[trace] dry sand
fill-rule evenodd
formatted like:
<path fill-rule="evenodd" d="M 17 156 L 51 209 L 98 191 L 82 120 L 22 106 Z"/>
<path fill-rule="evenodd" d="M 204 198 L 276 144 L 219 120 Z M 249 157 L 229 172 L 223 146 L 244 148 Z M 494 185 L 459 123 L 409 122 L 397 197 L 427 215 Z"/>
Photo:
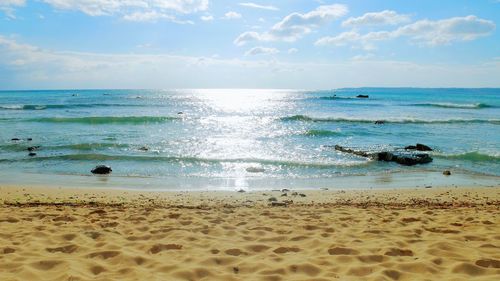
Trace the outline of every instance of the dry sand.
<path fill-rule="evenodd" d="M 281 196 L 282 192 L 233 193 L 229 192 L 153 193 L 146 192 L 8 187 L 0 187 L 0 280 L 293 280 L 500 280 L 500 190 L 498 186 L 493 188 L 470 188 L 370 191 L 331 191 L 287 192 L 287 196 Z M 270 206 L 270 197 L 275 197 L 279 203 L 289 202 L 284 206 Z"/>

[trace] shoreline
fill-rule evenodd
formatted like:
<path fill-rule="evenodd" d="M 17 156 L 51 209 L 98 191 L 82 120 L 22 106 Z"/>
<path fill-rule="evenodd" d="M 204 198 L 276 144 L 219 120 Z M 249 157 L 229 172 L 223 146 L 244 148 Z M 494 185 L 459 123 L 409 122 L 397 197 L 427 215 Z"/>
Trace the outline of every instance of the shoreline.
<path fill-rule="evenodd" d="M 360 190 L 404 189 L 423 188 L 428 186 L 435 187 L 451 187 L 464 186 L 487 187 L 497 186 L 500 181 L 500 176 L 466 172 L 452 169 L 452 175 L 444 176 L 442 172 L 421 170 L 411 171 L 395 171 L 355 175 L 338 175 L 330 177 L 316 178 L 268 178 L 257 175 L 250 175 L 239 178 L 170 177 L 155 177 L 108 175 L 103 176 L 90 174 L 86 175 L 47 174 L 10 171 L 0 171 L 0 186 L 61 187 L 67 188 L 100 189 L 107 189 L 154 192 L 173 191 L 187 191 L 191 192 L 212 191 L 268 191 L 274 189 L 317 190 L 325 188 L 335 190 Z"/>
<path fill-rule="evenodd" d="M 444 187 L 359 189 L 331 189 L 325 188 L 317 190 L 286 189 L 272 189 L 249 191 L 208 190 L 194 191 L 162 190 L 161 191 L 97 188 L 75 188 L 39 186 L 0 185 L 0 206 L 31 205 L 83 205 L 99 204 L 104 206 L 120 204 L 166 206 L 171 206 L 173 202 L 186 203 L 190 206 L 216 206 L 222 202 L 225 206 L 272 206 L 270 198 L 276 198 L 275 202 L 289 202 L 288 206 L 299 206 L 319 204 L 327 204 L 333 206 L 348 205 L 357 206 L 364 205 L 418 207 L 411 205 L 419 201 L 424 203 L 425 207 L 464 206 L 488 205 L 500 207 L 500 184 L 488 187 L 462 186 Z"/>
<path fill-rule="evenodd" d="M 497 280 L 500 274 L 500 185 L 485 188 L 470 187 L 368 190 L 341 190 L 265 191 L 245 192 L 223 191 L 156 192 L 108 189 L 93 189 L 50 187 L 0 186 L 0 280 L 7 280 L 268 280 L 272 281 L 309 280 Z"/>

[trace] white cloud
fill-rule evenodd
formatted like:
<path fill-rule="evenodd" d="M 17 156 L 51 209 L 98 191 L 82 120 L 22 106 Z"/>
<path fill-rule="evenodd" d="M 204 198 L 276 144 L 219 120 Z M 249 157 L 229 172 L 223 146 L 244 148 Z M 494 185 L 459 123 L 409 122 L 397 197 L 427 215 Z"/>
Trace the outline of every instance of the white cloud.
<path fill-rule="evenodd" d="M 173 13 L 188 14 L 208 10 L 209 0 L 126 0 L 122 1 L 118 0 L 41 0 L 59 10 L 66 10 L 79 11 L 91 16 L 110 16 L 117 15 L 122 17 L 126 20 L 139 21 L 152 21 L 164 19 L 179 23 L 189 23 L 189 22 L 177 20 Z"/>
<path fill-rule="evenodd" d="M 498 87 L 498 73 L 500 73 L 500 61 L 492 60 L 486 63 L 468 64 L 424 64 L 400 61 L 377 60 L 373 59 L 335 63 L 289 63 L 267 58 L 259 60 L 221 59 L 209 57 L 201 57 L 179 56 L 167 54 L 110 54 L 88 53 L 48 50 L 25 44 L 21 44 L 12 39 L 0 36 L 0 67 L 5 70 L 0 77 L 0 89 L 90 88 L 268 88 L 325 89 L 343 87 L 381 86 L 430 87 Z"/>
<path fill-rule="evenodd" d="M 267 32 L 260 33 L 252 32 L 245 32 L 241 34 L 234 40 L 234 44 L 241 46 L 252 41 L 283 41 L 292 42 L 297 40 L 309 33 L 314 29 L 329 22 L 345 15 L 348 11 L 347 6 L 338 4 L 320 6 L 314 10 L 304 14 L 298 13 L 293 13 L 287 16 L 277 23 Z"/>
<path fill-rule="evenodd" d="M 425 44 L 432 45 L 448 44 L 455 41 L 470 41 L 490 34 L 495 30 L 496 26 L 494 22 L 489 20 L 481 19 L 473 15 L 470 15 L 465 17 L 456 17 L 437 21 L 423 20 L 401 27 L 394 32 L 395 36 L 407 36 L 414 40 Z"/>
<path fill-rule="evenodd" d="M 394 37 L 394 34 L 390 32 L 384 31 L 371 32 L 363 35 L 355 31 L 351 31 L 347 32 L 343 32 L 336 36 L 330 37 L 325 37 L 321 38 L 314 43 L 318 46 L 327 45 L 342 46 L 346 45 L 350 43 L 355 43 L 368 44 L 374 41 L 380 41 L 389 39 Z"/>
<path fill-rule="evenodd" d="M 262 5 L 250 2 L 246 2 L 242 3 L 239 3 L 240 7 L 241 6 L 252 8 L 268 10 L 276 11 L 279 10 L 277 7 L 270 5 Z"/>
<path fill-rule="evenodd" d="M 156 10 L 170 10 L 182 13 L 190 13 L 207 10 L 209 4 L 209 0 L 126 0 L 122 1 L 116 0 L 42 0 L 58 9 L 65 10 L 77 10 L 92 16 L 106 15 L 110 15 L 118 13 L 123 13 L 127 10 L 145 9 Z"/>
<path fill-rule="evenodd" d="M 206 15 L 202 16 L 199 18 L 203 21 L 213 21 L 214 19 L 215 18 L 211 15 Z"/>
<path fill-rule="evenodd" d="M 367 13 L 360 17 L 352 17 L 342 22 L 342 26 L 347 27 L 373 26 L 376 25 L 396 25 L 410 21 L 410 15 L 398 14 L 397 12 L 389 10 L 383 10 L 385 11 L 377 12 Z"/>
<path fill-rule="evenodd" d="M 292 48 L 288 49 L 287 53 L 289 54 L 293 54 L 298 52 L 298 49 L 296 48 Z"/>
<path fill-rule="evenodd" d="M 279 50 L 275 48 L 258 47 L 254 47 L 246 52 L 245 55 L 246 56 L 265 55 L 270 55 L 279 53 Z"/>
<path fill-rule="evenodd" d="M 243 16 L 241 14 L 234 11 L 230 11 L 226 13 L 225 12 L 223 19 L 239 19 Z"/>
<path fill-rule="evenodd" d="M 406 25 L 392 31 L 384 31 L 370 32 L 365 34 L 361 34 L 355 31 L 344 32 L 336 36 L 323 37 L 316 41 L 315 45 L 329 45 L 340 46 L 355 43 L 367 46 L 376 41 L 388 40 L 395 38 L 406 37 L 418 44 L 430 46 L 448 44 L 458 41 L 470 41 L 490 34 L 496 29 L 495 22 L 478 18 L 472 15 L 464 17 L 457 17 L 435 21 L 425 20 L 421 20 L 411 24 Z"/>
<path fill-rule="evenodd" d="M 25 5 L 26 0 L 0 0 L 0 6 L 21 6 Z"/>
<path fill-rule="evenodd" d="M 5 13 L 6 16 L 11 19 L 15 19 L 16 17 L 14 13 L 15 10 L 14 7 L 20 7 L 25 5 L 26 1 L 24 0 L 0 0 L 0 11 Z"/>
<path fill-rule="evenodd" d="M 261 35 L 260 33 L 253 31 L 248 31 L 241 34 L 234 40 L 234 44 L 238 46 L 242 46 L 246 44 L 247 42 L 256 41 L 271 41 L 271 38 L 265 34 Z"/>
<path fill-rule="evenodd" d="M 195 24 L 191 21 L 183 21 L 179 20 L 174 16 L 162 13 L 159 13 L 155 11 L 151 11 L 147 12 L 136 12 L 122 16 L 124 20 L 139 22 L 155 22 L 161 19 L 169 20 L 170 21 L 181 24 Z"/>

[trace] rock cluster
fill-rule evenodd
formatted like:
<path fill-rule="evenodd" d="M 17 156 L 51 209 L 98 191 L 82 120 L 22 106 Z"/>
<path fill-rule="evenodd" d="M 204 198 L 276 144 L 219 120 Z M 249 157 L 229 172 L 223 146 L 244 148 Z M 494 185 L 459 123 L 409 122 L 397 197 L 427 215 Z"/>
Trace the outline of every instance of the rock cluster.
<path fill-rule="evenodd" d="M 359 156 L 368 158 L 379 161 L 394 162 L 403 165 L 407 166 L 411 166 L 419 164 L 425 164 L 433 161 L 432 157 L 427 154 L 421 153 L 413 153 L 391 152 L 387 152 L 387 151 L 372 153 L 364 151 L 355 150 L 337 145 L 334 146 L 335 150 Z M 420 145 L 431 150 L 428 146 Z"/>

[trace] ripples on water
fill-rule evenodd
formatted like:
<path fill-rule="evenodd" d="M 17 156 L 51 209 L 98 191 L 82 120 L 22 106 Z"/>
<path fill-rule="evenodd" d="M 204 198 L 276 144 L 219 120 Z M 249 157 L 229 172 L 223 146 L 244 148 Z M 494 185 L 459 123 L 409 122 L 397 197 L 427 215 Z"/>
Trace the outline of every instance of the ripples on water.
<path fill-rule="evenodd" d="M 103 163 L 113 165 L 114 175 L 193 178 L 222 178 L 246 180 L 254 178 L 293 179 L 326 179 L 346 175 L 424 170 L 461 169 L 469 172 L 500 175 L 500 89 L 371 89 L 365 88 L 324 91 L 254 90 L 121 90 L 0 92 L 0 169 L 49 174 L 87 174 L 93 165 Z M 416 142 L 425 143 L 435 148 L 433 163 L 424 166 L 403 167 L 390 163 L 375 163 L 363 158 L 338 153 L 329 146 L 337 144 L 367 150 L 397 149 Z M 41 145 L 36 157 L 29 157 L 26 148 L 33 145 Z M 370 95 L 369 99 L 357 99 L 358 94 Z M 385 125 L 374 125 L 375 120 L 385 120 Z M 15 137 L 23 139 L 17 142 L 10 141 Z"/>

